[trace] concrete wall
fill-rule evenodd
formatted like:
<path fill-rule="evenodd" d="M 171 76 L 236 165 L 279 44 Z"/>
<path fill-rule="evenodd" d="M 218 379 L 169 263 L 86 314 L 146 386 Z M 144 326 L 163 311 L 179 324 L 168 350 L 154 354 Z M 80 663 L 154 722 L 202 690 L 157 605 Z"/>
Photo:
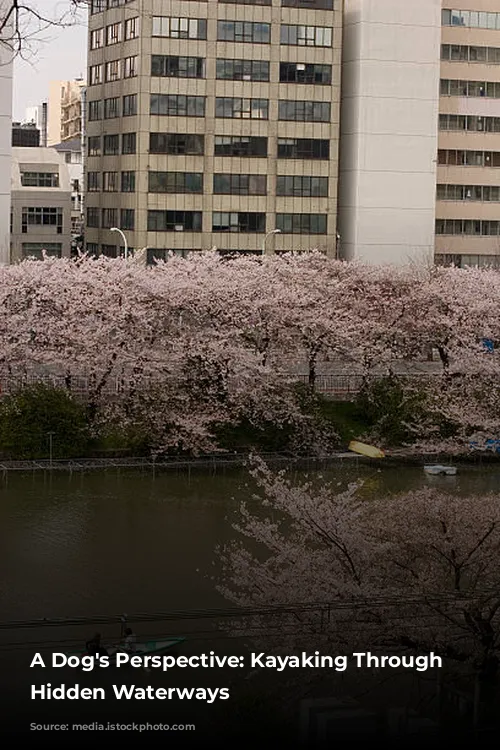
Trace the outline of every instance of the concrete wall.
<path fill-rule="evenodd" d="M 409 262 L 428 262 L 432 257 L 434 248 L 437 133 L 439 99 L 441 0 L 419 0 L 418 4 L 400 0 L 345 0 L 342 94 L 339 210 L 340 255 L 348 259 L 358 259 L 371 264 L 405 264 Z"/>
<path fill-rule="evenodd" d="M 12 149 L 11 145 L 12 135 L 12 86 L 13 74 L 12 55 L 4 45 L 0 44 L 0 264 L 9 264 L 10 250 L 10 227 L 11 159 Z M 5 6 L 4 0 L 0 0 L 0 17 Z"/>

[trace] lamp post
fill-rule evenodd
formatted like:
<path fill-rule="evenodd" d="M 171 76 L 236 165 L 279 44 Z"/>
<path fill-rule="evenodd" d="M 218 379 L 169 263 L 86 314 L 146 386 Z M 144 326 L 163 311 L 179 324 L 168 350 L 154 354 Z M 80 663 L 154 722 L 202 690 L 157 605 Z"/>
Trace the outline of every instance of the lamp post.
<path fill-rule="evenodd" d="M 266 244 L 269 237 L 273 235 L 281 234 L 283 232 L 279 229 L 274 229 L 267 233 L 263 241 L 262 248 L 262 255 L 266 255 Z"/>
<path fill-rule="evenodd" d="M 121 236 L 123 240 L 124 244 L 125 258 L 127 261 L 128 257 L 128 245 L 126 237 L 123 231 L 117 227 L 113 227 L 109 230 L 112 232 L 118 232 Z"/>

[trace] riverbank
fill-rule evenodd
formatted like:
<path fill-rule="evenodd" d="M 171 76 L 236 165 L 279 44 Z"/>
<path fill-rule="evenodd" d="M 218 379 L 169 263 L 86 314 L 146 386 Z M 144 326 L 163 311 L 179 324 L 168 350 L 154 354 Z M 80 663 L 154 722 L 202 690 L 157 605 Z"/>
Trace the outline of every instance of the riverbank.
<path fill-rule="evenodd" d="M 13 472 L 82 472 L 112 470 L 131 470 L 153 472 L 175 471 L 188 472 L 193 470 L 210 471 L 222 471 L 246 466 L 250 457 L 246 452 L 236 454 L 222 454 L 194 457 L 155 459 L 149 457 L 89 458 L 57 460 L 0 460 L 0 473 L 5 474 Z M 466 465 L 500 464 L 500 455 L 490 452 L 469 451 L 456 455 L 439 453 L 427 454 L 401 450 L 387 452 L 383 459 L 371 459 L 349 451 L 339 451 L 323 457 L 311 456 L 297 456 L 275 453 L 260 454 L 261 458 L 270 466 L 285 466 L 308 470 L 320 470 L 333 465 L 346 462 L 362 465 L 370 465 L 378 468 L 404 466 L 423 466 L 427 464 Z"/>

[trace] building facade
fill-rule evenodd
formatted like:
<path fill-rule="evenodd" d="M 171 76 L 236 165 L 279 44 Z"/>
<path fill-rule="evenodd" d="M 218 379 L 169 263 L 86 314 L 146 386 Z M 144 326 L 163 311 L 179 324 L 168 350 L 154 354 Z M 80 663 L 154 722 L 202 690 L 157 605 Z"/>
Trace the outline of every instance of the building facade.
<path fill-rule="evenodd" d="M 497 0 L 447 0 L 443 4 L 442 19 L 440 103 L 436 217 L 436 262 L 459 265 L 499 265 L 500 261 L 500 5 Z"/>
<path fill-rule="evenodd" d="M 9 263 L 10 227 L 11 179 L 12 139 L 12 91 L 13 71 L 12 52 L 0 41 L 0 265 Z M 4 0 L 0 0 L 0 17 L 5 10 L 7 4 Z"/>
<path fill-rule="evenodd" d="M 78 237 L 83 234 L 84 223 L 83 210 L 83 170 L 82 147 L 82 141 L 79 136 L 70 140 L 66 140 L 58 144 L 53 147 L 63 158 L 67 167 L 69 176 L 71 191 L 71 229 L 74 241 Z"/>
<path fill-rule="evenodd" d="M 34 122 L 21 123 L 15 122 L 12 125 L 12 147 L 39 147 L 41 144 L 41 134 L 39 129 Z"/>
<path fill-rule="evenodd" d="M 12 149 L 12 197 L 10 263 L 16 262 L 32 257 L 40 259 L 44 250 L 50 255 L 69 258 L 71 250 L 71 189 L 68 169 L 64 160 L 55 149 L 30 147 Z"/>
<path fill-rule="evenodd" d="M 339 202 L 339 239 L 341 256 L 349 260 L 356 259 L 371 264 L 404 265 L 410 263 L 432 263 L 434 250 L 437 125 L 439 102 L 439 57 L 441 30 L 441 0 L 418 0 L 417 4 L 405 0 L 345 0 L 341 126 L 341 148 Z"/>
<path fill-rule="evenodd" d="M 84 79 L 77 79 L 66 81 L 50 81 L 49 90 L 47 121 L 47 146 L 53 146 L 63 141 L 81 137 L 82 133 L 82 91 L 85 87 Z"/>
<path fill-rule="evenodd" d="M 125 2 L 94 0 L 90 7 L 86 139 L 86 239 L 88 251 L 115 255 L 122 244 L 113 227 L 125 231 L 130 248 L 148 248 L 149 258 L 216 247 L 222 252 L 268 252 L 317 248 L 333 256 L 336 252 L 338 159 L 342 18 L 342 0 L 256 0 L 252 1 L 136 0 Z"/>

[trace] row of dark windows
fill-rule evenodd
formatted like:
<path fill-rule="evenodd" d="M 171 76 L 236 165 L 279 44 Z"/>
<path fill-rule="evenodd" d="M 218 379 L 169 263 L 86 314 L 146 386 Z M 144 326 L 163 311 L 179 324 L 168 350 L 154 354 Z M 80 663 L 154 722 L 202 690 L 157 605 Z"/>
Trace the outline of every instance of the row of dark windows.
<path fill-rule="evenodd" d="M 438 184 L 436 192 L 437 200 L 462 201 L 487 202 L 500 202 L 500 186 L 491 185 L 468 185 L 446 184 Z"/>
<path fill-rule="evenodd" d="M 500 98 L 500 82 L 477 81 L 452 79 L 442 79 L 440 82 L 440 95 L 445 96 L 485 97 L 488 98 Z"/>
<path fill-rule="evenodd" d="M 175 94 L 150 94 L 150 114 L 164 116 L 205 117 L 205 107 L 206 97 Z M 232 97 L 215 97 L 215 117 L 223 119 L 269 119 L 269 100 L 263 99 Z M 278 104 L 278 121 L 331 122 L 331 102 L 280 100 Z M 123 96 L 122 106 L 120 109 L 120 96 L 89 102 L 89 121 L 95 121 L 137 115 L 137 94 Z"/>
<path fill-rule="evenodd" d="M 203 173 L 149 171 L 148 176 L 148 191 L 154 193 L 178 193 L 199 194 L 203 193 Z M 233 195 L 267 195 L 267 176 L 254 174 L 230 174 L 221 173 L 213 175 L 213 193 Z M 282 196 L 313 197 L 328 197 L 328 177 L 294 175 L 292 176 L 276 176 L 276 194 Z M 87 176 L 87 192 L 94 192 L 117 192 L 135 192 L 136 180 L 134 171 L 112 172 L 101 172 L 88 171 Z"/>
<path fill-rule="evenodd" d="M 205 135 L 153 132 L 150 136 L 149 153 L 175 155 L 205 155 Z M 259 136 L 222 136 L 214 136 L 214 156 L 267 158 L 268 154 L 268 138 Z M 330 143 L 328 139 L 277 138 L 277 158 L 328 160 L 330 156 Z M 105 136 L 88 136 L 87 141 L 88 156 L 115 155 L 119 152 L 120 135 L 114 134 Z M 136 133 L 124 133 L 121 137 L 121 154 L 135 154 L 137 146 Z"/>
<path fill-rule="evenodd" d="M 460 62 L 476 62 L 492 64 L 500 64 L 500 48 L 492 47 L 465 45 L 453 45 L 445 44 L 441 46 L 441 59 L 445 61 Z"/>
<path fill-rule="evenodd" d="M 493 133 L 500 133 L 500 117 L 468 115 L 439 114 L 439 129 L 450 131 L 461 131 Z"/>
<path fill-rule="evenodd" d="M 207 40 L 207 18 L 174 17 L 166 16 L 152 16 L 152 37 L 200 40 Z M 219 20 L 217 24 L 217 41 L 242 42 L 257 44 L 271 44 L 271 24 L 263 22 L 252 22 L 233 20 Z M 280 43 L 284 45 L 323 47 L 332 47 L 333 37 L 333 27 L 280 24 Z M 104 27 L 92 30 L 90 36 L 90 49 L 94 50 L 134 39 L 139 36 L 139 17 L 127 19 L 124 24 L 116 22 Z"/>
<path fill-rule="evenodd" d="M 148 210 L 147 230 L 154 232 L 171 232 L 179 231 L 202 232 L 202 211 Z M 221 232 L 252 233 L 262 234 L 266 232 L 266 212 L 212 212 L 212 232 Z M 327 215 L 321 214 L 276 214 L 276 228 L 285 234 L 327 234 Z M 117 225 L 119 218 L 121 229 L 134 229 L 134 209 L 124 209 L 87 207 L 87 226 L 94 228 L 111 228 Z"/>
<path fill-rule="evenodd" d="M 454 235 L 477 236 L 498 236 L 500 233 L 500 221 L 496 220 L 451 219 L 436 219 L 436 235 Z"/>
<path fill-rule="evenodd" d="M 113 97 L 102 100 L 88 101 L 88 117 L 89 121 L 96 121 L 104 119 L 111 119 L 137 115 L 137 94 L 132 94 L 121 97 Z"/>
<path fill-rule="evenodd" d="M 451 149 L 447 150 L 438 150 L 438 165 L 463 166 L 494 167 L 500 167 L 500 152 L 472 150 L 460 150 Z"/>
<path fill-rule="evenodd" d="M 206 72 L 206 62 L 204 58 L 161 55 L 153 55 L 151 61 L 151 76 L 158 77 L 205 78 Z M 270 78 L 270 61 L 231 59 L 216 59 L 216 78 L 223 80 L 243 80 L 268 82 Z M 288 62 L 281 62 L 279 66 L 279 82 L 329 85 L 332 81 L 332 65 Z"/>

